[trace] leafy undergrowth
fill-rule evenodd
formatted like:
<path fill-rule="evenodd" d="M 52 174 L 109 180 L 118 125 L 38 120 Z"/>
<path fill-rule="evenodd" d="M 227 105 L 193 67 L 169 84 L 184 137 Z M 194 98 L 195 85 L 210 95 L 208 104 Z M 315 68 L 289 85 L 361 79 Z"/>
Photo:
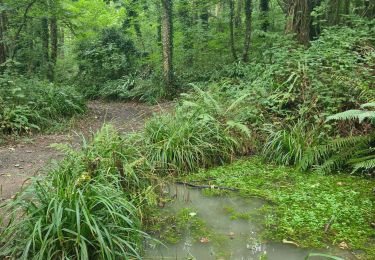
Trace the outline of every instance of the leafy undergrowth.
<path fill-rule="evenodd" d="M 156 178 L 148 171 L 144 172 L 142 168 L 142 161 L 132 159 L 136 156 L 136 151 L 129 149 L 123 140 L 111 126 L 104 126 L 102 130 L 96 134 L 91 142 L 83 144 L 83 148 L 77 151 L 63 145 L 58 145 L 66 154 L 66 158 L 44 176 L 34 179 L 27 189 L 4 204 L 0 204 L 0 209 L 3 214 L 0 218 L 0 257 L 17 259 L 141 259 L 142 241 L 147 235 L 141 231 L 143 218 L 149 207 L 155 206 L 156 196 L 150 182 L 150 178 L 155 182 Z"/>
<path fill-rule="evenodd" d="M 84 113 L 85 107 L 83 97 L 75 91 L 73 87 L 67 86 L 60 86 L 40 80 L 18 76 L 4 75 L 0 77 L 0 135 L 17 134 L 21 134 L 44 130 L 51 128 L 59 124 L 65 124 L 67 120 L 77 115 Z"/>
<path fill-rule="evenodd" d="M 374 259 L 375 253 L 374 243 L 375 239 L 375 229 L 371 226 L 375 216 L 375 198 L 372 190 L 375 186 L 375 180 L 347 175 L 334 175 L 330 176 L 313 174 L 301 173 L 293 168 L 276 166 L 264 164 L 261 158 L 256 157 L 245 160 L 241 160 L 233 164 L 216 168 L 211 170 L 203 171 L 187 176 L 188 180 L 200 180 L 205 183 L 210 179 L 210 184 L 238 188 L 242 196 L 259 196 L 271 202 L 263 208 L 265 216 L 265 230 L 263 235 L 265 239 L 280 241 L 284 239 L 293 241 L 302 247 L 310 247 L 321 248 L 332 245 L 341 246 L 348 245 L 348 249 L 364 251 L 363 258 Z"/>

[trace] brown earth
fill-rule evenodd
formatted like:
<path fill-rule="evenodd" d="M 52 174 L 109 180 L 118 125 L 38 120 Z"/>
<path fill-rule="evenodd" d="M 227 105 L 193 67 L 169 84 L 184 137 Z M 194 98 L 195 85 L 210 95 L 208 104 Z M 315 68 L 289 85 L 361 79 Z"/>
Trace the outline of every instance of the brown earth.
<path fill-rule="evenodd" d="M 105 103 L 100 101 L 88 102 L 88 112 L 68 129 L 60 134 L 41 134 L 28 137 L 28 143 L 11 141 L 0 147 L 0 201 L 8 199 L 15 195 L 28 181 L 32 177 L 42 173 L 42 169 L 46 167 L 51 161 L 60 159 L 64 156 L 59 152 L 50 146 L 55 143 L 66 143 L 70 144 L 74 147 L 79 148 L 82 140 L 82 135 L 87 138 L 93 133 L 100 129 L 104 123 L 111 123 L 121 132 L 130 132 L 140 130 L 143 126 L 146 119 L 150 117 L 153 113 L 160 113 L 167 110 L 171 107 L 171 103 L 165 103 L 153 106 L 131 102 L 124 103 L 120 102 Z"/>

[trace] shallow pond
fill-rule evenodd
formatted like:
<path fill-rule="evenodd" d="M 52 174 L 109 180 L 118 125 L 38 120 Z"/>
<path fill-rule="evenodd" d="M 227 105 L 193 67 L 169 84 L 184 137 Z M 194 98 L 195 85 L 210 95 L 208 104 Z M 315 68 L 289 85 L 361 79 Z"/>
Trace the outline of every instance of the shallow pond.
<path fill-rule="evenodd" d="M 182 185 L 170 187 L 168 193 L 174 200 L 166 205 L 165 210 L 171 213 L 176 213 L 185 208 L 189 208 L 191 217 L 197 217 L 204 221 L 207 227 L 214 232 L 215 236 L 213 239 L 194 237 L 188 226 L 179 243 L 173 244 L 158 245 L 153 243 L 148 243 L 144 259 L 186 259 L 209 260 L 256 260 L 260 259 L 275 260 L 303 260 L 310 252 L 319 253 L 330 253 L 345 259 L 357 259 L 350 252 L 334 249 L 327 251 L 307 249 L 302 249 L 292 244 L 282 243 L 260 243 L 259 234 L 262 229 L 260 222 L 261 214 L 259 210 L 265 203 L 263 200 L 255 198 L 244 198 L 236 196 L 206 196 L 200 190 L 188 188 Z M 309 259 L 327 259 L 320 257 L 312 257 Z"/>

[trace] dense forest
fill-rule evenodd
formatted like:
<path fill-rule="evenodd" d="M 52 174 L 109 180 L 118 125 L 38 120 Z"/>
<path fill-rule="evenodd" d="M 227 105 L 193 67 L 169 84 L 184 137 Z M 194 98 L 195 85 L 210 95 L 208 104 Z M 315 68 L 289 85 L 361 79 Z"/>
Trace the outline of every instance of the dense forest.
<path fill-rule="evenodd" d="M 310 259 L 375 259 L 375 1 L 368 0 L 0 0 L 0 258 L 9 259 Z M 38 158 L 37 141 L 70 132 L 79 133 L 80 144 L 57 140 L 52 146 L 65 156 L 50 155 L 51 162 L 32 172 L 33 178 L 26 177 L 19 163 L 8 163 L 16 169 L 22 185 L 11 193 L 2 194 L 3 190 L 12 189 L 7 164 L 9 153 L 22 148 L 17 160 L 26 163 L 28 152 Z M 217 219 L 226 219 L 218 227 L 212 224 L 216 216 L 204 216 L 205 208 L 213 214 L 210 206 L 220 201 Z M 245 208 L 260 199 L 260 209 L 242 210 L 223 204 L 236 200 Z M 136 109 L 141 106 L 151 111 L 142 122 L 127 109 Z M 91 120 L 102 120 L 93 115 L 93 107 L 107 107 L 99 128 Z M 262 226 L 247 233 L 236 226 L 250 223 Z M 119 114 L 121 121 L 106 120 L 110 108 Z M 179 189 L 185 189 L 187 196 L 179 207 Z M 202 202 L 189 206 L 190 192 Z"/>

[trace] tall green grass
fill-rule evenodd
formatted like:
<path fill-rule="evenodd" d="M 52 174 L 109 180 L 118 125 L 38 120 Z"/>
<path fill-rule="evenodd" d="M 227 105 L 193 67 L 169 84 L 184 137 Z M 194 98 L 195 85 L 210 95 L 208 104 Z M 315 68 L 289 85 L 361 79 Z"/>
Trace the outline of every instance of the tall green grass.
<path fill-rule="evenodd" d="M 303 159 L 308 148 L 314 145 L 318 142 L 318 135 L 314 128 L 308 129 L 307 123 L 300 121 L 290 126 L 287 125 L 284 129 L 279 130 L 275 130 L 274 126 L 268 126 L 265 130 L 267 136 L 264 144 L 262 152 L 266 159 L 280 164 L 287 165 L 299 165 Z"/>
<path fill-rule="evenodd" d="M 2 207 L 9 222 L 0 233 L 0 256 L 27 259 L 120 259 L 141 258 L 142 241 L 147 235 L 141 231 L 142 221 L 142 212 L 149 204 L 153 204 L 156 199 L 147 174 L 139 170 L 135 173 L 137 162 L 129 163 L 132 158 L 124 146 L 122 138 L 110 126 L 105 126 L 89 144 L 85 143 L 81 151 L 75 151 L 67 147 L 59 147 L 66 151 L 67 157 L 43 179 L 35 179 L 30 186 L 13 200 Z"/>
<path fill-rule="evenodd" d="M 146 156 L 149 162 L 154 164 L 155 168 L 178 173 L 194 171 L 202 167 L 208 167 L 230 161 L 239 153 L 247 152 L 248 148 L 246 143 L 250 136 L 250 131 L 241 121 L 236 118 L 236 110 L 242 103 L 243 97 L 234 100 L 223 99 L 213 93 L 205 92 L 194 86 L 194 92 L 189 94 L 185 94 L 181 105 L 178 106 L 174 114 L 164 115 L 152 118 L 146 125 L 143 137 L 148 148 Z"/>

